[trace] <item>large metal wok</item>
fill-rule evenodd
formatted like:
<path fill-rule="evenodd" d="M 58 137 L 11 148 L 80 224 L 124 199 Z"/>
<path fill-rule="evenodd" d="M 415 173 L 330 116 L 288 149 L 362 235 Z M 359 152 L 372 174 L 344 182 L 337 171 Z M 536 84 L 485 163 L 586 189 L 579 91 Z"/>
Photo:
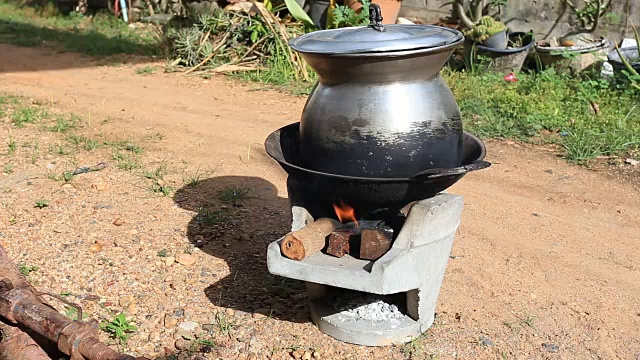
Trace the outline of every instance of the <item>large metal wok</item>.
<path fill-rule="evenodd" d="M 350 204 L 366 204 L 371 205 L 378 204 L 382 207 L 402 206 L 412 201 L 419 200 L 431 197 L 453 185 L 468 172 L 489 167 L 490 163 L 483 160 L 485 156 L 485 146 L 479 139 L 464 131 L 463 144 L 463 158 L 461 166 L 453 168 L 442 168 L 425 170 L 409 178 L 370 178 L 338 175 L 311 170 L 300 166 L 299 155 L 299 123 L 297 122 L 279 129 L 270 134 L 265 142 L 266 150 L 298 184 L 320 196 L 343 201 Z M 367 166 L 378 166 L 374 162 Z"/>

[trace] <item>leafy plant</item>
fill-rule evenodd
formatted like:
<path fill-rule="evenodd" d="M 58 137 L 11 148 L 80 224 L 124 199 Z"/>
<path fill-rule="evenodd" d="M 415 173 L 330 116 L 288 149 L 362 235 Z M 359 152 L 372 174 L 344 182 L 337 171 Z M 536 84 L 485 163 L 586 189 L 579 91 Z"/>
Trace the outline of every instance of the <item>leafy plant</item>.
<path fill-rule="evenodd" d="M 505 30 L 506 30 L 506 25 L 494 19 L 490 16 L 484 16 L 475 24 L 466 31 L 465 32 L 465 36 L 477 43 L 483 42 L 492 36 Z"/>
<path fill-rule="evenodd" d="M 368 25 L 369 23 L 369 16 L 368 9 L 371 3 L 369 0 L 359 0 L 362 5 L 361 11 L 356 11 L 345 5 L 339 5 L 334 8 L 332 14 L 332 21 L 331 27 L 335 28 L 350 27 Z"/>
<path fill-rule="evenodd" d="M 38 271 L 38 267 L 36 266 L 27 266 L 26 264 L 22 264 L 22 263 L 18 265 L 18 269 L 20 273 L 24 276 L 28 276 L 30 273 Z"/>
<path fill-rule="evenodd" d="M 15 167 L 11 164 L 5 164 L 3 168 L 3 172 L 7 174 L 9 174 L 13 173 L 13 168 Z"/>
<path fill-rule="evenodd" d="M 39 199 L 35 201 L 35 203 L 34 207 L 41 209 L 49 206 L 49 200 L 43 199 Z"/>
<path fill-rule="evenodd" d="M 585 4 L 580 8 L 577 7 L 572 0 L 564 0 L 564 4 L 570 8 L 580 24 L 580 28 L 575 33 L 592 33 L 596 31 L 601 19 L 607 14 L 612 0 L 581 0 Z"/>
<path fill-rule="evenodd" d="M 18 127 L 23 127 L 25 124 L 37 122 L 47 116 L 47 112 L 43 110 L 36 107 L 26 107 L 17 110 L 13 115 L 13 123 Z"/>
<path fill-rule="evenodd" d="M 102 322 L 99 327 L 105 332 L 109 334 L 111 338 L 115 339 L 119 341 L 121 345 L 125 345 L 129 338 L 129 334 L 137 331 L 137 327 L 127 319 L 124 313 L 121 313 L 116 316 L 109 322 Z"/>
<path fill-rule="evenodd" d="M 139 75 L 150 75 L 156 72 L 156 68 L 148 65 L 140 68 L 138 68 L 136 69 L 135 73 Z"/>
<path fill-rule="evenodd" d="M 634 68 L 631 64 L 629 60 L 620 50 L 617 43 L 615 45 L 615 49 L 620 59 L 624 65 L 626 69 L 626 74 L 628 78 L 631 83 L 631 86 L 639 90 L 640 90 L 640 74 Z M 636 26 L 632 26 L 634 33 L 635 39 L 640 52 L 640 35 L 637 30 Z"/>
<path fill-rule="evenodd" d="M 160 250 L 159 250 L 157 254 L 157 256 L 162 257 L 167 257 L 168 255 L 168 250 L 164 248 Z"/>

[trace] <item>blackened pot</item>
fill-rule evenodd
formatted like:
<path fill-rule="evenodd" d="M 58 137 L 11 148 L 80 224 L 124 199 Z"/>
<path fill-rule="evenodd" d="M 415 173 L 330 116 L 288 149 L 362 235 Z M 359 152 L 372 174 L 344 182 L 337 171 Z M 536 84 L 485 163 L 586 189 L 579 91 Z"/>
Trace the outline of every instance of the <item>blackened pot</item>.
<path fill-rule="evenodd" d="M 320 31 L 304 35 L 291 41 L 291 47 L 298 51 L 319 76 L 319 81 L 310 94 L 301 117 L 300 134 L 300 161 L 305 168 L 338 175 L 379 178 L 408 178 L 428 168 L 454 168 L 461 165 L 463 154 L 463 134 L 460 113 L 454 97 L 439 73 L 456 46 L 462 43 L 464 38 L 460 32 L 447 28 L 428 25 L 388 25 L 381 31 L 372 27 L 362 27 Z"/>

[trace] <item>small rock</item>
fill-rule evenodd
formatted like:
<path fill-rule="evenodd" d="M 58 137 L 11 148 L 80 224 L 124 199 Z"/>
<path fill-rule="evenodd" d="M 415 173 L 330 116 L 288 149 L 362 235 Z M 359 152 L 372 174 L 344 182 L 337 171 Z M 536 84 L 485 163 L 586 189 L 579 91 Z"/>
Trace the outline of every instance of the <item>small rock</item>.
<path fill-rule="evenodd" d="M 124 224 L 124 222 L 121 218 L 117 218 L 113 221 L 113 225 L 120 226 Z"/>
<path fill-rule="evenodd" d="M 305 351 L 302 349 L 298 349 L 290 353 L 290 354 L 293 358 L 297 360 L 301 360 L 303 355 L 304 355 Z"/>
<path fill-rule="evenodd" d="M 176 260 L 176 258 L 172 256 L 167 256 L 169 257 L 166 257 L 164 262 L 167 267 L 168 267 L 174 264 Z"/>
<path fill-rule="evenodd" d="M 302 360 L 311 360 L 311 356 L 312 356 L 310 352 L 307 351 L 306 350 L 302 356 Z"/>
<path fill-rule="evenodd" d="M 107 184 L 102 182 L 96 182 L 92 184 L 91 187 L 97 191 L 102 192 L 107 190 Z"/>
<path fill-rule="evenodd" d="M 551 343 L 543 343 L 542 346 L 547 350 L 552 353 L 557 353 L 559 350 L 559 346 L 555 344 Z"/>
<path fill-rule="evenodd" d="M 226 315 L 232 317 L 230 316 L 234 316 L 235 313 L 236 312 L 232 309 L 229 308 L 225 310 Z"/>
<path fill-rule="evenodd" d="M 248 358 L 248 360 L 255 360 L 259 359 L 256 357 L 258 356 L 254 354 L 250 354 Z"/>
<path fill-rule="evenodd" d="M 211 333 L 215 332 L 215 326 L 212 324 L 203 324 L 202 327 L 203 331 L 206 331 Z"/>
<path fill-rule="evenodd" d="M 197 322 L 191 321 L 187 321 L 180 323 L 178 326 L 179 329 L 189 332 L 194 332 L 198 329 L 199 325 Z"/>
<path fill-rule="evenodd" d="M 198 242 L 203 242 L 204 240 L 204 236 L 202 235 L 195 235 L 194 238 L 195 241 Z"/>
<path fill-rule="evenodd" d="M 120 297 L 118 302 L 119 306 L 124 307 L 125 307 L 134 302 L 134 300 L 133 296 L 129 295 L 125 296 L 122 296 Z"/>
<path fill-rule="evenodd" d="M 68 183 L 66 183 L 62 185 L 61 188 L 66 189 L 70 189 L 74 188 L 72 184 Z"/>
<path fill-rule="evenodd" d="M 188 340 L 180 339 L 176 341 L 175 344 L 176 349 L 181 350 L 181 351 L 188 350 L 190 347 L 190 343 Z"/>
<path fill-rule="evenodd" d="M 180 254 L 176 257 L 176 261 L 182 265 L 187 266 L 191 266 L 195 264 L 196 263 L 196 259 L 193 255 L 187 254 Z"/>
<path fill-rule="evenodd" d="M 629 165 L 634 166 L 639 166 L 640 164 L 640 160 L 633 159 L 631 158 L 626 158 L 624 162 Z"/>
<path fill-rule="evenodd" d="M 492 340 L 485 336 L 480 336 L 479 339 L 481 345 L 486 346 L 493 346 L 494 344 L 494 342 Z"/>
<path fill-rule="evenodd" d="M 320 353 L 316 351 L 315 350 L 312 354 L 312 357 L 315 359 L 320 359 Z"/>
<path fill-rule="evenodd" d="M 172 328 L 176 326 L 178 321 L 175 317 L 169 314 L 166 314 L 164 320 L 164 324 L 166 328 Z"/>
<path fill-rule="evenodd" d="M 97 243 L 90 246 L 89 251 L 92 253 L 97 253 L 101 251 L 102 251 L 102 245 L 101 245 Z"/>

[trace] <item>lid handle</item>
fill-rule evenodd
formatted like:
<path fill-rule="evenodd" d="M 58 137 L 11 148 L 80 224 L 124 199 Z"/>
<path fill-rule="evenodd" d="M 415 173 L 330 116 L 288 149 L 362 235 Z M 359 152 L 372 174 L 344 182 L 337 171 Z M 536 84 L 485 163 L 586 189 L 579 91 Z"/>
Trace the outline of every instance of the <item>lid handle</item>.
<path fill-rule="evenodd" d="M 380 6 L 377 4 L 371 3 L 369 7 L 369 19 L 370 23 L 369 27 L 370 27 L 380 32 L 385 31 L 383 24 L 382 26 L 382 21 L 383 19 Z"/>

